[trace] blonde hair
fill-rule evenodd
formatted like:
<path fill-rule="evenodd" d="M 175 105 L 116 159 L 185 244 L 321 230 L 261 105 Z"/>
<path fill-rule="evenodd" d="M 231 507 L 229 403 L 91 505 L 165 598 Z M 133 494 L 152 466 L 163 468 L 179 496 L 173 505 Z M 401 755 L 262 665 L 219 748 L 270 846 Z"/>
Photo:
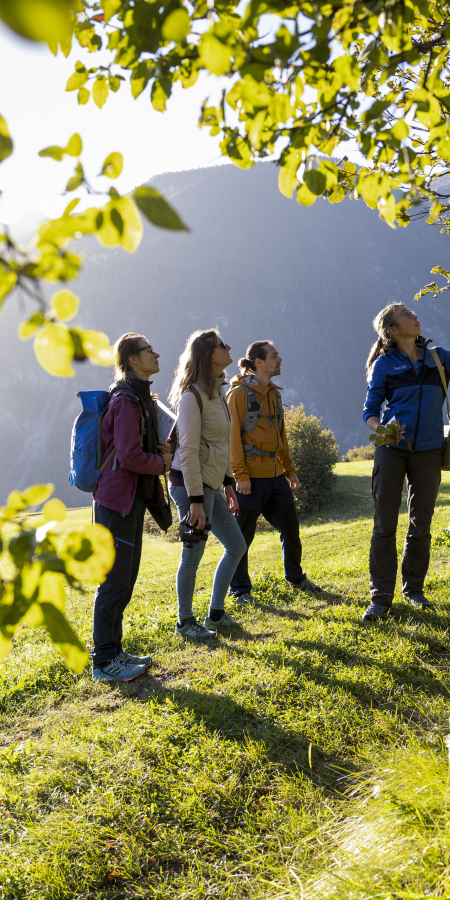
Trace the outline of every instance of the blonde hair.
<path fill-rule="evenodd" d="M 366 370 L 368 371 L 379 356 L 386 354 L 397 345 L 392 334 L 388 330 L 394 323 L 395 317 L 394 312 L 398 307 L 404 305 L 400 303 L 391 303 L 379 312 L 372 322 L 374 330 L 378 333 L 378 338 L 372 346 L 366 364 Z"/>
<path fill-rule="evenodd" d="M 174 405 L 191 384 L 199 383 L 201 387 L 211 400 L 215 386 L 215 381 L 211 356 L 217 344 L 218 330 L 214 328 L 206 331 L 196 331 L 188 339 L 184 350 L 180 357 L 175 376 L 169 395 L 169 402 Z"/>
<path fill-rule="evenodd" d="M 125 333 L 114 343 L 114 353 L 115 363 L 113 375 L 115 381 L 124 380 L 128 367 L 129 357 L 139 352 L 139 344 L 142 340 L 147 341 L 147 339 L 144 335 L 133 333 Z"/>

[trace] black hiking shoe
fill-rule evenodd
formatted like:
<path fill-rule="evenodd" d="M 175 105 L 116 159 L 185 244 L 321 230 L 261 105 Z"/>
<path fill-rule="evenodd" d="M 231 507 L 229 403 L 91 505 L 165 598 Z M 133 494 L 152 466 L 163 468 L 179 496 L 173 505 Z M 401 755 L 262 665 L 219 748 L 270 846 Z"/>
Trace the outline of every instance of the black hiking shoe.
<path fill-rule="evenodd" d="M 302 582 L 292 585 L 297 589 L 304 591 L 317 592 L 322 592 L 323 590 L 321 587 L 309 579 L 305 577 L 305 578 Z"/>
<path fill-rule="evenodd" d="M 422 592 L 414 592 L 416 593 L 403 594 L 404 599 L 410 603 L 414 607 L 420 609 L 433 609 L 433 604 L 426 598 Z"/>
<path fill-rule="evenodd" d="M 368 607 L 364 613 L 362 617 L 362 621 L 368 622 L 375 621 L 386 618 L 390 613 L 392 607 L 389 605 L 378 603 L 372 600 Z"/>

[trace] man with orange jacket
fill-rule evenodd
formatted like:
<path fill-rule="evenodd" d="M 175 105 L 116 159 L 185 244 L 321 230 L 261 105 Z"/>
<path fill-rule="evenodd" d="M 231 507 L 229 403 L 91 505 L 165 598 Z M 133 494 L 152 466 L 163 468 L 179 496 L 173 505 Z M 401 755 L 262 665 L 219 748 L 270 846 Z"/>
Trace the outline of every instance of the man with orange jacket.
<path fill-rule="evenodd" d="M 270 379 L 279 375 L 282 360 L 276 348 L 268 341 L 259 341 L 250 345 L 244 358 L 239 361 L 241 374 L 232 379 L 227 398 L 232 417 L 231 462 L 239 507 L 237 519 L 247 545 L 247 551 L 238 565 L 229 590 L 241 604 L 252 603 L 251 582 L 248 570 L 248 550 L 254 538 L 257 520 L 260 514 L 279 531 L 283 558 L 285 579 L 295 587 L 305 591 L 321 591 L 320 587 L 306 577 L 301 565 L 302 550 L 297 513 L 292 492 L 298 490 L 299 484 L 294 465 L 289 453 L 280 390 Z"/>

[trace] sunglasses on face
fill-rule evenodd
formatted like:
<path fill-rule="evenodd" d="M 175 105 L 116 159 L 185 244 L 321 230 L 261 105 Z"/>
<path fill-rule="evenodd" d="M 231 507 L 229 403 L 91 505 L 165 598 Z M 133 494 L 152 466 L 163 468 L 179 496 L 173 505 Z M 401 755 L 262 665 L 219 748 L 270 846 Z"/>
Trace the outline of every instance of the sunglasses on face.
<path fill-rule="evenodd" d="M 225 342 L 222 340 L 218 343 L 217 343 L 214 349 L 221 348 L 225 350 L 227 350 L 227 346 Z"/>
<path fill-rule="evenodd" d="M 153 354 L 154 352 L 152 347 L 150 346 L 152 345 L 147 345 L 139 349 L 138 353 L 145 351 L 143 350 L 148 350 Z"/>
<path fill-rule="evenodd" d="M 413 318 L 416 315 L 414 311 L 405 310 L 404 312 L 394 319 L 392 324 L 402 317 L 405 317 L 409 319 Z"/>

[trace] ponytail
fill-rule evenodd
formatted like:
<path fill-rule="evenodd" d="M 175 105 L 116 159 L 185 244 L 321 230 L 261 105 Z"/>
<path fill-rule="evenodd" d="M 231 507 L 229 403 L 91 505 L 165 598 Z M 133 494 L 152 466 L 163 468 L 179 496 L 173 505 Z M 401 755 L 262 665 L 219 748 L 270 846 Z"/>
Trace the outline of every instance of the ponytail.
<path fill-rule="evenodd" d="M 382 355 L 386 355 L 391 350 L 395 348 L 396 344 L 394 336 L 387 330 L 393 325 L 395 318 L 394 312 L 400 304 L 391 303 L 378 313 L 372 323 L 375 331 L 378 333 L 378 338 L 372 346 L 366 364 L 366 371 L 368 372 L 377 358 Z"/>
<path fill-rule="evenodd" d="M 247 349 L 246 356 L 242 358 L 238 361 L 238 365 L 244 376 L 250 372 L 256 372 L 255 360 L 258 359 L 264 360 L 267 355 L 267 347 L 271 345 L 271 341 L 263 341 L 265 340 L 252 343 Z"/>

